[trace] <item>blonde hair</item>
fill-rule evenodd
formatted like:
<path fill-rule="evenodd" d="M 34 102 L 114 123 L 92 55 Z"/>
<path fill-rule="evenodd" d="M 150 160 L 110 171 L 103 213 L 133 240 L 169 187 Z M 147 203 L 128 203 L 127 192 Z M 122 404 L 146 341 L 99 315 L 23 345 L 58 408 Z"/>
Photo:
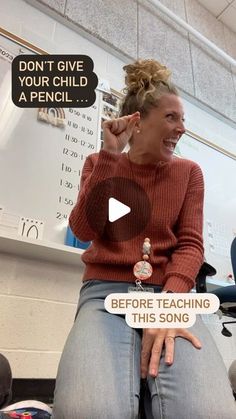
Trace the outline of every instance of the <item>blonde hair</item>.
<path fill-rule="evenodd" d="M 125 82 L 126 86 L 124 89 L 125 96 L 121 105 L 120 116 L 131 114 L 137 111 L 144 117 L 149 113 L 150 109 L 157 107 L 160 97 L 165 94 L 173 94 L 179 96 L 178 91 L 174 85 L 169 80 L 171 73 L 167 68 L 167 67 L 152 59 L 147 59 L 145 60 L 138 60 L 132 64 L 127 65 L 122 68 L 126 71 Z"/>

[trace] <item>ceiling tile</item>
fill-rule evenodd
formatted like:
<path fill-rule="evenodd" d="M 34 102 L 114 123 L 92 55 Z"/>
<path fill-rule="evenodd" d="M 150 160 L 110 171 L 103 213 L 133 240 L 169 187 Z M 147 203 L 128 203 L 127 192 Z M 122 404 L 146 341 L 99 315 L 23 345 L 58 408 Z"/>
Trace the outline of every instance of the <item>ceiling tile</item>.
<path fill-rule="evenodd" d="M 232 5 L 230 5 L 222 14 L 219 19 L 221 21 L 231 29 L 235 32 L 236 32 L 236 7 L 235 7 Z"/>
<path fill-rule="evenodd" d="M 224 0 L 198 0 L 199 2 L 215 16 L 219 16 L 222 11 L 228 6 L 229 2 L 230 1 Z"/>

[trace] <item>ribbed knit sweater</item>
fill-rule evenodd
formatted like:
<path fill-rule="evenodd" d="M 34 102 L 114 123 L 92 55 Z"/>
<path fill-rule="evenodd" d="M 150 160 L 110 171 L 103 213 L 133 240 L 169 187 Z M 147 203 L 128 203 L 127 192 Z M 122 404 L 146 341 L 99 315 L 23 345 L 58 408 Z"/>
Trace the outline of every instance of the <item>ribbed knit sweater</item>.
<path fill-rule="evenodd" d="M 82 260 L 86 265 L 83 280 L 97 279 L 113 281 L 123 281 L 132 282 L 136 279 L 133 274 L 133 267 L 135 263 L 142 259 L 142 248 L 145 236 L 151 239 L 151 246 L 150 262 L 153 268 L 153 274 L 146 282 L 150 284 L 162 285 L 164 290 L 169 290 L 175 292 L 189 292 L 194 286 L 196 277 L 203 261 L 203 239 L 202 235 L 204 186 L 202 172 L 198 164 L 192 161 L 173 157 L 171 162 L 155 164 L 137 164 L 129 161 L 126 153 L 117 154 L 102 150 L 87 157 L 83 168 L 80 189 L 77 202 L 70 215 L 69 224 L 74 234 L 82 241 L 92 241 L 92 245 L 82 254 Z M 102 233 L 108 220 L 107 215 L 108 200 L 112 195 L 106 187 L 101 194 L 94 194 L 90 209 L 100 227 L 100 234 L 92 229 L 88 221 L 86 211 L 86 201 L 92 188 L 100 182 L 114 176 L 133 180 L 143 188 L 151 201 L 152 211 L 149 221 L 144 231 L 129 240 L 108 242 L 102 239 Z M 126 191 L 124 182 L 124 198 L 122 202 L 126 202 L 125 198 L 130 189 Z"/>

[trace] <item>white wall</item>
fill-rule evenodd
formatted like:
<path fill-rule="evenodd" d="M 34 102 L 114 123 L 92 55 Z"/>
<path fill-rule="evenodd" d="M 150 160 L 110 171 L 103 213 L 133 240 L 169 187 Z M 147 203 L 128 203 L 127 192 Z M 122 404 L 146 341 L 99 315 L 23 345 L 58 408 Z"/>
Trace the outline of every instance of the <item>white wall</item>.
<path fill-rule="evenodd" d="M 176 24 L 156 7 L 151 5 L 148 0 L 119 0 L 88 0 L 61 0 L 26 0 L 68 25 L 72 25 L 78 32 L 82 29 L 87 36 L 93 35 L 96 40 L 101 40 L 104 48 L 112 48 L 124 56 L 132 60 L 138 58 L 154 58 L 166 64 L 173 72 L 173 80 L 179 88 L 228 118 L 236 123 L 236 77 L 235 68 L 226 62 L 208 47 L 191 35 L 184 29 Z M 236 34 L 215 17 L 196 0 L 160 0 L 161 3 L 220 48 L 236 59 Z"/>

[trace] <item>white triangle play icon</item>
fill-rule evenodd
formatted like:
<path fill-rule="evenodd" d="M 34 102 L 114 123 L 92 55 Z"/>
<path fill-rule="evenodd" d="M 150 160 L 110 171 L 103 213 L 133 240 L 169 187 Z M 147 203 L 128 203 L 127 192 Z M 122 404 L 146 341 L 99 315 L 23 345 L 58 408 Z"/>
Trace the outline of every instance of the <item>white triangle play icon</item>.
<path fill-rule="evenodd" d="M 114 198 L 109 198 L 108 215 L 109 221 L 112 222 L 116 221 L 117 220 L 122 217 L 131 212 L 131 208 L 119 201 Z"/>

